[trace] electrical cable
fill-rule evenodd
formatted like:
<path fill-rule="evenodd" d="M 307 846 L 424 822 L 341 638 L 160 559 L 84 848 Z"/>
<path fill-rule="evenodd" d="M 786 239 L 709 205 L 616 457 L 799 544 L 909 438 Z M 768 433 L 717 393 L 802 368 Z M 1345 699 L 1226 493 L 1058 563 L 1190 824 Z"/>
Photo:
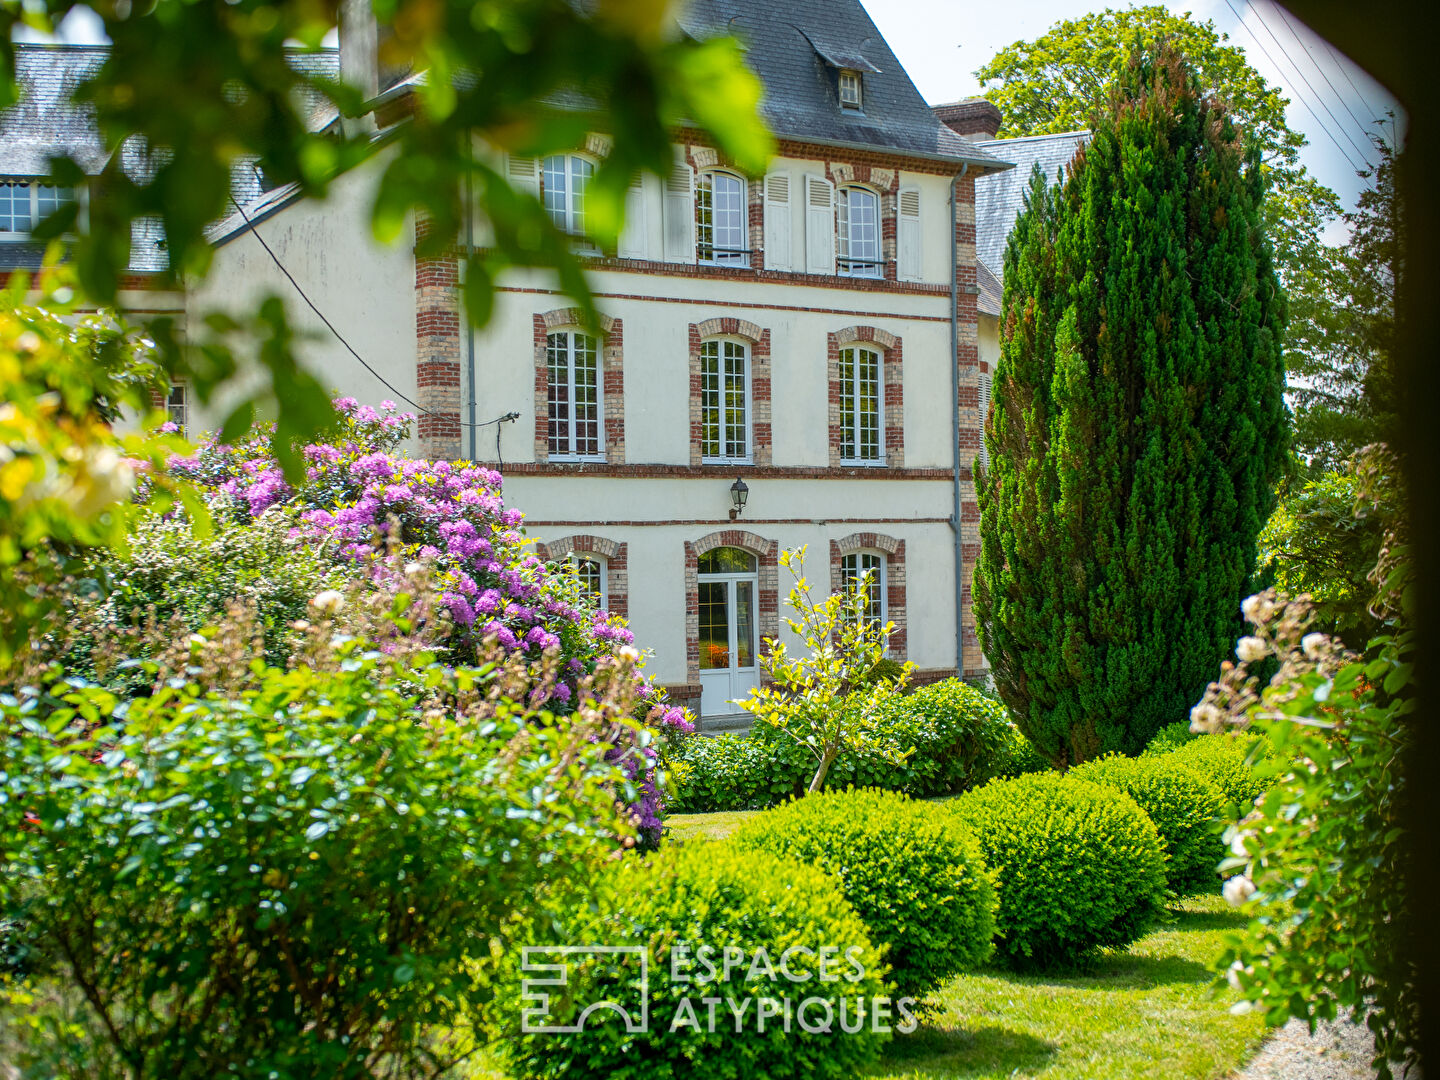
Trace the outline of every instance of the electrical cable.
<path fill-rule="evenodd" d="M 1294 90 L 1295 96 L 1310 114 L 1351 166 L 1357 173 L 1363 171 L 1350 154 L 1340 143 L 1333 131 L 1324 123 L 1297 86 Z M 1270 29 L 1258 9 L 1248 0 L 1241 0 L 1242 3 L 1248 3 L 1251 10 L 1255 12 L 1257 19 L 1288 61 L 1303 85 L 1310 89 L 1312 96 L 1315 92 L 1308 81 Z M 1278 71 L 1279 65 L 1260 40 L 1258 36 L 1248 25 L 1230 0 L 1226 0 L 1226 4 L 1260 49 L 1262 54 Z M 1338 127 L 1339 123 L 1322 100 L 1321 105 Z M 1367 169 L 1371 167 L 1368 159 L 1361 151 L 1361 159 Z M 1346 134 L 1345 137 L 1358 152 L 1359 149 Z M 1345 134 L 1342 128 L 1341 134 Z"/>
<path fill-rule="evenodd" d="M 1282 20 L 1296 42 L 1305 53 L 1326 84 L 1360 131 L 1367 138 L 1371 137 L 1367 127 L 1356 115 L 1325 72 L 1323 68 L 1300 36 L 1291 18 L 1282 5 L 1277 5 Z M 1352 80 L 1351 87 L 1355 88 Z M 1333 59 L 1333 50 L 1330 51 Z"/>
<path fill-rule="evenodd" d="M 229 197 L 244 222 L 247 229 L 256 239 L 282 274 L 291 284 L 306 304 L 342 345 L 369 373 L 392 393 L 424 415 L 442 417 L 448 421 L 454 419 L 448 414 L 438 413 L 419 404 L 399 390 L 371 366 L 346 339 L 309 296 L 258 231 L 232 192 Z M 512 411 L 489 421 L 471 424 L 464 421 L 456 421 L 463 427 L 483 428 L 519 419 L 519 412 Z M 499 430 L 497 425 L 497 455 Z"/>

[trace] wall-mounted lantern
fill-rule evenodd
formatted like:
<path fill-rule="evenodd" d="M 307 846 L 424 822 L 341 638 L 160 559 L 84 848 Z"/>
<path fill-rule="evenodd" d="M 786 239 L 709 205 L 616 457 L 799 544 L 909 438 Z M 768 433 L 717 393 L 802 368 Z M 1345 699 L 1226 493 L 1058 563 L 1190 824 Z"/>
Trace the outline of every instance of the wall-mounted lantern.
<path fill-rule="evenodd" d="M 739 476 L 730 488 L 730 492 L 733 506 L 729 513 L 730 519 L 735 520 L 743 511 L 747 503 L 749 488 Z"/>

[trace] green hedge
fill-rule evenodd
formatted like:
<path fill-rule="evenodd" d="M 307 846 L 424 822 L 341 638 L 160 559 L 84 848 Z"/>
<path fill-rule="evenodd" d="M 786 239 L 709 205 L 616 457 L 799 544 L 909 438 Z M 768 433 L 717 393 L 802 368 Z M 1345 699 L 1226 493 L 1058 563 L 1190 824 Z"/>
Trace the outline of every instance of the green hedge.
<path fill-rule="evenodd" d="M 1227 800 L 1219 787 L 1203 775 L 1167 754 L 1135 759 L 1116 754 L 1088 762 L 1071 770 L 1069 776 L 1108 785 L 1133 797 L 1159 830 L 1166 856 L 1166 878 L 1170 890 L 1180 896 L 1214 889 L 1220 884 L 1216 867 L 1225 856 L 1220 813 Z"/>
<path fill-rule="evenodd" d="M 966 683 L 951 679 L 892 698 L 886 717 L 886 741 L 898 751 L 915 749 L 901 764 L 843 754 L 832 764 L 827 780 L 828 788 L 873 787 L 924 797 L 959 792 L 1001 776 L 1012 776 L 1047 768 L 1009 719 L 1002 704 Z M 783 734 L 757 722 L 750 735 L 694 736 L 666 754 L 675 790 L 669 809 L 689 813 L 763 809 L 805 792 L 815 769 L 814 757 Z"/>
<path fill-rule="evenodd" d="M 1070 965 L 1097 948 L 1125 946 L 1143 934 L 1165 897 L 1164 854 L 1156 827 L 1131 797 L 1110 787 L 1048 772 L 993 781 L 949 804 L 956 819 L 974 834 L 987 865 L 997 874 L 1000 894 L 998 956 L 1013 968 L 1028 969 Z"/>
<path fill-rule="evenodd" d="M 1176 722 L 1162 727 L 1147 745 L 1143 753 L 1144 756 L 1168 753 L 1200 737 L 1197 733 L 1191 731 L 1189 720 Z"/>
<path fill-rule="evenodd" d="M 982 964 L 991 954 L 997 900 L 992 878 L 973 839 L 954 827 L 948 811 L 936 804 L 918 802 L 898 793 L 866 789 L 818 793 L 783 805 L 747 821 L 733 837 L 737 846 L 809 862 L 837 876 L 846 898 L 865 922 L 876 945 L 887 946 L 894 981 L 901 994 L 920 997 L 940 987 L 949 977 Z"/>
<path fill-rule="evenodd" d="M 749 1080 L 754 1077 L 851 1079 L 875 1059 L 888 1034 L 871 1030 L 869 1007 L 887 994 L 883 962 L 835 879 L 816 867 L 720 843 L 671 847 L 647 859 L 625 859 L 598 877 L 594 904 L 573 904 L 567 922 L 570 944 L 648 947 L 649 1032 L 629 1034 L 617 1014 L 592 1013 L 579 1033 L 524 1035 L 503 1041 L 513 1075 L 528 1080 L 582 1080 L 586 1078 Z M 638 1003 L 638 970 L 633 962 L 595 955 L 567 957 L 567 985 L 553 995 L 543 1024 L 573 1025 L 592 1002 Z M 762 997 L 799 1005 L 809 998 L 825 999 L 836 1018 L 832 1033 L 811 1033 L 777 1015 L 758 1031 L 757 1014 Z M 725 948 L 736 948 L 744 958 L 725 979 L 700 982 L 707 974 L 697 954 L 707 945 L 718 977 Z M 730 1007 L 722 1003 L 716 1010 L 715 1031 L 710 1031 L 704 998 L 729 998 L 746 1005 L 739 1033 Z M 853 1028 L 858 997 L 864 1000 L 867 1021 L 853 1034 L 841 1031 L 841 999 Z M 689 998 L 701 1030 L 686 1024 L 671 1030 L 684 998 Z M 753 967 L 762 949 L 777 971 L 775 981 Z M 824 1007 L 810 1005 L 805 1014 L 812 1024 L 823 1017 Z M 856 982 L 846 951 L 852 948 L 862 973 Z M 839 958 L 821 958 L 825 946 L 838 948 Z M 672 981 L 675 965 L 690 981 Z M 520 1004 L 519 987 L 505 997 Z"/>
<path fill-rule="evenodd" d="M 1227 801 L 1236 804 L 1242 813 L 1247 812 L 1256 798 L 1268 788 L 1269 782 L 1254 767 L 1265 755 L 1261 737 L 1253 732 L 1222 732 L 1198 737 L 1163 756 L 1185 765 L 1214 782 L 1224 794 Z"/>

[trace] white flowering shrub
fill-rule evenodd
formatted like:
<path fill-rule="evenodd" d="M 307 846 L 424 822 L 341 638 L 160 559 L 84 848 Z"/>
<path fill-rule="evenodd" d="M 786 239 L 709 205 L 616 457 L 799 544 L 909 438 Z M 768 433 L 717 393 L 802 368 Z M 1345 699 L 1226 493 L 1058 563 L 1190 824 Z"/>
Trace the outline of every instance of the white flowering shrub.
<path fill-rule="evenodd" d="M 1216 967 L 1246 997 L 1240 1008 L 1260 1008 L 1274 1025 L 1296 1016 L 1313 1024 L 1347 1010 L 1366 1021 L 1375 1038 L 1377 1074 L 1388 1078 L 1392 1063 L 1415 1061 L 1418 1023 L 1413 946 L 1408 941 L 1416 915 L 1404 874 L 1408 842 L 1403 808 L 1407 795 L 1407 755 L 1414 740 L 1415 656 L 1409 616 L 1411 587 L 1403 521 L 1394 515 L 1401 502 L 1389 485 L 1389 455 L 1370 453 L 1357 469 L 1369 502 L 1358 509 L 1388 516 L 1385 541 L 1371 581 L 1378 588 L 1369 610 L 1389 628 L 1361 657 L 1315 627 L 1315 613 L 1307 597 L 1291 598 L 1272 590 L 1247 599 L 1243 611 L 1253 628 L 1239 657 L 1207 691 L 1192 720 L 1197 728 L 1245 729 L 1266 740 L 1273 753 L 1260 768 L 1268 787 L 1228 830 L 1225 896 L 1252 916 L 1244 933 L 1231 938 Z M 1252 672 L 1259 662 L 1279 666 L 1264 684 Z"/>

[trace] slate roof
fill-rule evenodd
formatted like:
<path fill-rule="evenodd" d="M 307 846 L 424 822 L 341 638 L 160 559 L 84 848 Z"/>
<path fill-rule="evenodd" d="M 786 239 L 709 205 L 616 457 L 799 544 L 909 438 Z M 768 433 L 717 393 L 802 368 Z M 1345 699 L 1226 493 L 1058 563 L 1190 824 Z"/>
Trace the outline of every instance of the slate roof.
<path fill-rule="evenodd" d="M 997 274 L 991 271 L 983 261 L 977 260 L 977 281 L 979 289 L 977 308 L 980 313 L 989 315 L 999 318 L 1003 296 L 1003 287 Z"/>
<path fill-rule="evenodd" d="M 896 152 L 996 169 L 1008 166 L 977 143 L 964 139 L 937 120 L 858 0 L 789 0 L 782 4 L 769 0 L 693 0 L 679 20 L 684 31 L 697 39 L 731 32 L 746 45 L 745 61 L 764 83 L 763 116 L 778 137 L 838 146 Z M 838 100 L 837 67 L 850 67 L 863 72 L 863 110 L 843 109 Z"/>
<path fill-rule="evenodd" d="M 15 45 L 17 80 L 22 90 L 19 102 L 0 112 L 0 176 L 33 177 L 49 174 L 49 157 L 70 155 L 90 175 L 98 175 L 110 159 L 93 123 L 93 112 L 72 102 L 73 90 L 103 64 L 109 47 L 26 44 Z M 131 272 L 160 272 L 168 267 L 163 231 L 158 219 L 138 219 L 132 225 Z M 289 53 L 290 62 L 297 71 L 325 78 L 339 78 L 338 50 L 296 51 Z M 0 270 L 39 267 L 44 245 L 23 242 L 0 242 Z M 243 206 L 261 197 L 264 189 L 251 161 L 241 161 L 232 167 L 232 190 Z M 321 130 L 336 119 L 336 109 L 320 95 L 307 92 L 303 102 L 311 130 Z M 121 167 L 132 177 L 142 176 L 150 166 L 142 145 L 132 139 L 121 147 Z"/>
<path fill-rule="evenodd" d="M 1003 272 L 1004 253 L 1008 237 L 1022 208 L 1034 167 L 1038 165 L 1049 180 L 1054 181 L 1058 171 L 1070 162 L 1076 150 L 1088 140 L 1089 131 L 1081 131 L 999 140 L 984 141 L 975 144 L 992 155 L 1015 165 L 1012 170 L 978 177 L 975 183 L 977 252 L 981 262 L 998 278 Z"/>

